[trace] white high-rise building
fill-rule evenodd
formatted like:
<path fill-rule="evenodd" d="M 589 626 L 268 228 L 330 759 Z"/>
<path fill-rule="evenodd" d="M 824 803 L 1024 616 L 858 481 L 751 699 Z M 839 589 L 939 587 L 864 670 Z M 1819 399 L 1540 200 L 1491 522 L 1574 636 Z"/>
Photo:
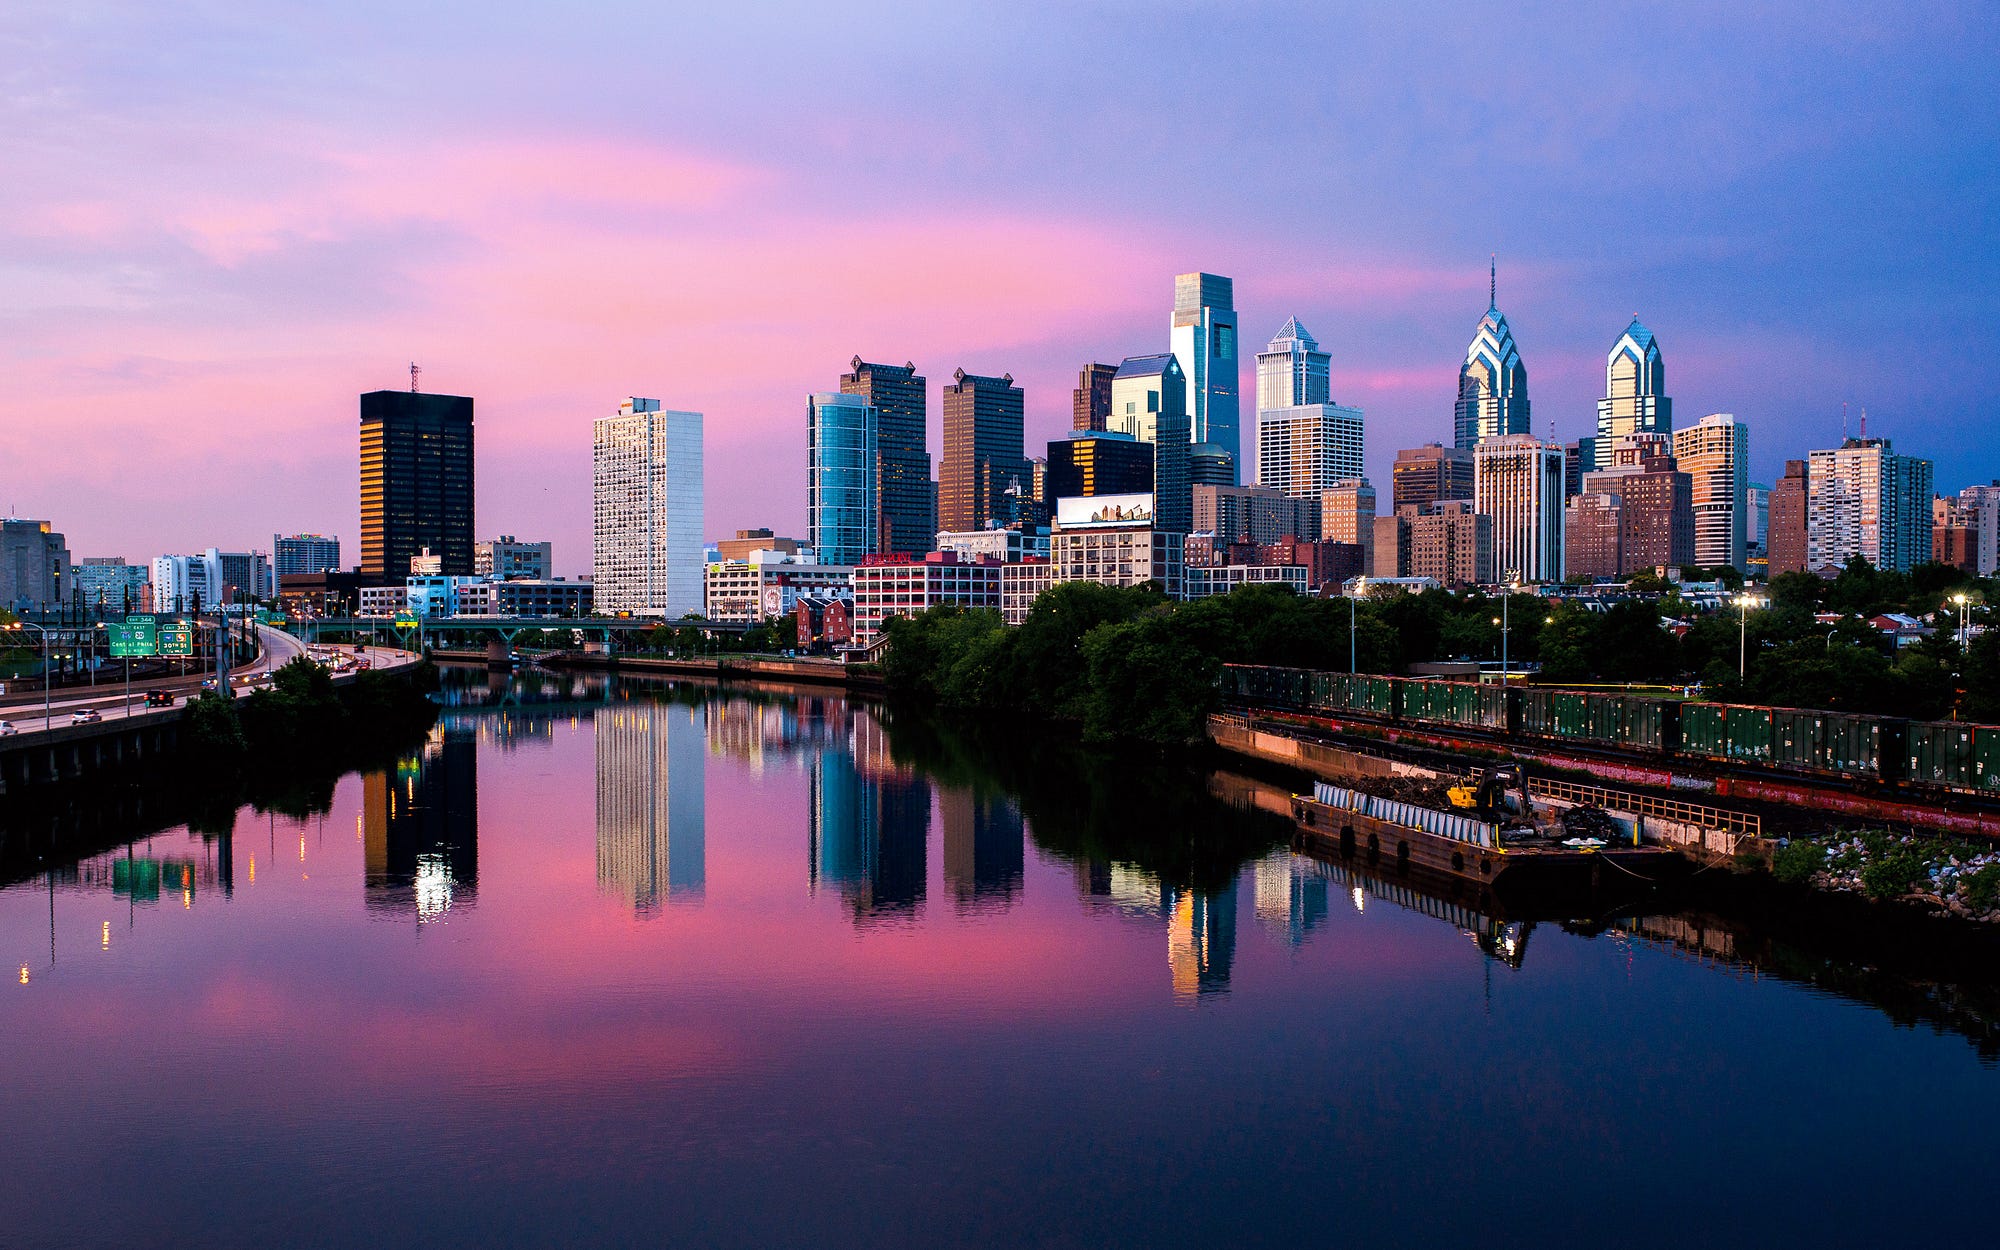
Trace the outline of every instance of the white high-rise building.
<path fill-rule="evenodd" d="M 164 613 L 193 612 L 197 603 L 205 610 L 221 602 L 224 584 L 220 553 L 211 547 L 205 553 L 194 555 L 161 555 L 151 562 L 152 605 L 155 611 Z"/>
<path fill-rule="evenodd" d="M 1976 485 L 1962 489 L 1958 497 L 1959 505 L 1970 518 L 1978 533 L 1975 567 L 1979 576 L 1990 577 L 2000 570 L 2000 480 L 1988 485 Z"/>
<path fill-rule="evenodd" d="M 1239 356 L 1236 313 L 1233 307 L 1233 281 L 1226 277 L 1197 272 L 1175 276 L 1175 301 L 1170 323 L 1171 351 L 1187 384 L 1187 413 L 1190 419 L 1190 445 L 1213 444 L 1227 453 L 1232 465 L 1231 485 L 1242 481 L 1242 453 L 1240 431 Z"/>
<path fill-rule="evenodd" d="M 1694 563 L 1707 567 L 1730 565 L 1742 571 L 1748 568 L 1749 521 L 1748 442 L 1747 427 L 1729 414 L 1710 414 L 1695 425 L 1673 432 L 1673 450 L 1680 469 L 1691 477 L 1695 531 Z"/>
<path fill-rule="evenodd" d="M 600 612 L 677 618 L 703 612 L 703 416 L 696 412 L 664 410 L 657 399 L 632 398 L 622 403 L 617 415 L 597 419 L 594 425 L 594 606 Z"/>
<path fill-rule="evenodd" d="M 1364 418 L 1361 409 L 1331 403 L 1328 354 L 1320 352 L 1315 339 L 1292 317 L 1258 357 L 1258 485 L 1279 489 L 1291 497 L 1317 497 L 1342 482 L 1364 477 Z"/>
<path fill-rule="evenodd" d="M 1556 582 L 1564 579 L 1565 452 L 1561 444 L 1545 443 L 1529 434 L 1484 437 L 1474 448 L 1475 512 L 1492 518 L 1493 561 L 1495 576 L 1504 581 Z"/>
<path fill-rule="evenodd" d="M 1809 452 L 1807 499 L 1806 570 L 1841 567 L 1857 553 L 1882 570 L 1905 571 L 1932 558 L 1933 464 L 1928 459 L 1894 454 L 1887 438 L 1848 438 L 1840 448 Z"/>

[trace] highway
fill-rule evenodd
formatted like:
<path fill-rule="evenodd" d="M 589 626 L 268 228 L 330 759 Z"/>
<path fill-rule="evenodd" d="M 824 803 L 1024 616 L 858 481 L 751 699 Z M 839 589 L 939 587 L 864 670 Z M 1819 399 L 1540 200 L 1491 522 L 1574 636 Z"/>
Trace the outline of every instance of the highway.
<path fill-rule="evenodd" d="M 99 684 L 94 687 L 70 687 L 52 692 L 45 726 L 41 688 L 24 679 L 10 682 L 10 692 L 0 699 L 0 736 L 26 738 L 42 733 L 46 727 L 62 728 L 71 724 L 75 712 L 94 709 L 105 722 L 164 709 L 147 709 L 143 701 L 146 690 L 168 689 L 175 695 L 177 708 L 187 698 L 200 693 L 200 682 L 211 674 L 192 671 L 185 677 L 154 679 L 132 685 L 128 697 L 119 668 L 109 664 L 99 671 Z M 306 644 L 282 630 L 258 626 L 260 651 L 252 663 L 232 670 L 233 694 L 238 697 L 260 686 L 268 686 L 271 673 L 293 659 L 307 654 Z M 338 650 L 351 658 L 367 660 L 372 667 L 386 667 L 412 659 L 411 653 L 391 648 L 369 647 L 358 657 L 349 646 Z"/>

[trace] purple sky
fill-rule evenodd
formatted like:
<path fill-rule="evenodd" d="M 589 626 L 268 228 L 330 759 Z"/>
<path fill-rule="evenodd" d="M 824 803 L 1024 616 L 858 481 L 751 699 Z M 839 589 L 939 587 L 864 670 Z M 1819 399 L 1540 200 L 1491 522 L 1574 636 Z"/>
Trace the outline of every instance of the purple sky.
<path fill-rule="evenodd" d="M 1487 253 L 1500 254 L 1500 298 L 1527 364 L 1538 433 L 1589 433 L 1606 351 L 1635 311 L 1660 338 L 1678 419 L 1731 410 L 1752 427 L 1753 478 L 1838 437 L 1843 401 L 1902 450 L 1936 458 L 1940 490 L 2000 476 L 1982 364 L 1963 336 L 2000 315 L 2000 10 L 1991 5 L 1398 5 L 728 6 L 343 3 L 339 5 L 10 0 L 0 28 L 0 510 L 54 519 L 78 556 L 268 545 L 273 531 L 334 532 L 357 559 L 356 396 L 424 370 L 424 387 L 478 399 L 479 533 L 554 539 L 559 572 L 588 570 L 590 421 L 633 393 L 707 413 L 709 529 L 803 529 L 803 396 L 832 386 L 850 356 L 919 364 L 936 390 L 955 368 L 1014 375 L 1026 387 L 1030 446 L 1062 433 L 1079 365 L 1165 349 L 1173 273 L 1200 268 L 1234 277 L 1247 353 L 1296 313 L 1333 356 L 1335 398 L 1367 408 L 1370 474 L 1383 486 L 1395 448 L 1447 437 L 1457 364 L 1484 307 Z"/>

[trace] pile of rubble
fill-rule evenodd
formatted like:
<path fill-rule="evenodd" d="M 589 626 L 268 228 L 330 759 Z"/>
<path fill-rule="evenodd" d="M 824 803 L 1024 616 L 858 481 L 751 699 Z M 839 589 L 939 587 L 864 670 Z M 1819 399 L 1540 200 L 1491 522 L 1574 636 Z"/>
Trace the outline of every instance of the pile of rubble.
<path fill-rule="evenodd" d="M 1778 851 L 1775 866 L 1779 877 L 1804 882 L 1821 889 L 1924 904 L 1967 919 L 2000 922 L 2000 848 L 1882 831 L 1865 831 L 1824 840 L 1788 838 Z"/>

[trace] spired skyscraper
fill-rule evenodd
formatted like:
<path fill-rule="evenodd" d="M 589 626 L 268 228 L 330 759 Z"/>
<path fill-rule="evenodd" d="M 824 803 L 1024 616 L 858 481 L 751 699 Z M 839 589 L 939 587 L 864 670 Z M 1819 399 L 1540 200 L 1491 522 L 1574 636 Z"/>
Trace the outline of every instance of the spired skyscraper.
<path fill-rule="evenodd" d="M 1229 455 L 1232 465 L 1232 484 L 1241 480 L 1240 411 L 1236 312 L 1233 307 L 1233 280 L 1200 272 L 1175 276 L 1175 302 L 1171 320 L 1171 350 L 1186 380 L 1192 444 L 1214 444 Z"/>
<path fill-rule="evenodd" d="M 1532 432 L 1526 370 L 1505 317 L 1497 308 L 1497 266 L 1490 272 L 1489 307 L 1481 320 L 1461 368 L 1454 423 L 1455 447 L 1470 450 L 1483 438 Z"/>
<path fill-rule="evenodd" d="M 900 366 L 864 362 L 858 355 L 852 359 L 850 372 L 841 376 L 839 390 L 844 394 L 861 396 L 876 412 L 872 469 L 874 476 L 874 535 L 869 550 L 885 553 L 921 554 L 931 550 L 938 527 L 927 440 L 926 378 L 915 374 L 913 361 Z"/>
<path fill-rule="evenodd" d="M 426 547 L 440 558 L 444 575 L 470 576 L 473 571 L 474 401 L 468 397 L 397 391 L 377 391 L 360 395 L 361 575 L 374 584 L 399 583 L 410 574 L 410 559 Z"/>
<path fill-rule="evenodd" d="M 1656 339 L 1635 315 L 1607 356 L 1605 397 L 1598 401 L 1598 428 L 1594 456 L 1586 470 L 1600 470 L 1610 467 L 1611 451 L 1618 437 L 1630 434 L 1672 435 L 1671 400 L 1665 393 L 1664 364 Z"/>
<path fill-rule="evenodd" d="M 634 398 L 624 401 L 617 415 L 597 419 L 594 425 L 594 483 L 593 568 L 595 609 L 606 613 L 621 612 L 672 619 L 703 612 L 703 417 L 697 412 L 663 410 L 658 399 Z"/>

